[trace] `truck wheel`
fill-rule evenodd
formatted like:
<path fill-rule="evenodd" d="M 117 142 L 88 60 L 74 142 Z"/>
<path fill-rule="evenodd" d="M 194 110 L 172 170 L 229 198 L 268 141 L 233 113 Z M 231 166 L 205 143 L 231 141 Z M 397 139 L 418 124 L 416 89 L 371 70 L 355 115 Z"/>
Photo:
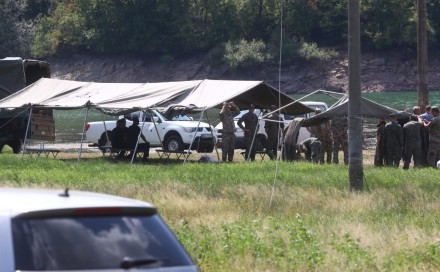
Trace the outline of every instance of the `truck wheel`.
<path fill-rule="evenodd" d="M 22 145 L 21 140 L 18 140 L 9 144 L 12 149 L 13 149 L 13 153 L 16 154 L 20 153 Z"/>
<path fill-rule="evenodd" d="M 111 145 L 111 133 L 112 133 L 111 131 L 107 131 L 107 135 L 104 131 L 101 135 L 98 141 L 98 145 L 99 147 L 103 146 L 107 146 Z M 107 140 L 107 136 L 108 134 L 108 138 Z"/>
<path fill-rule="evenodd" d="M 182 141 L 181 137 L 176 135 L 174 135 L 167 137 L 167 139 L 165 141 L 165 149 L 168 151 L 174 152 L 179 151 L 183 151 L 184 149 L 183 141 Z"/>

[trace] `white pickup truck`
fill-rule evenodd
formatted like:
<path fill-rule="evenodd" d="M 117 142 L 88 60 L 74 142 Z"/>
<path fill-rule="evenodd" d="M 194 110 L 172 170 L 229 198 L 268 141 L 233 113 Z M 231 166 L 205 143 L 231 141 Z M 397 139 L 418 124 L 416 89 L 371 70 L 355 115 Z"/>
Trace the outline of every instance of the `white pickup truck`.
<path fill-rule="evenodd" d="M 144 135 L 149 142 L 151 147 L 161 147 L 168 151 L 174 152 L 177 151 L 182 151 L 189 148 L 198 152 L 212 152 L 215 146 L 216 138 L 213 127 L 206 123 L 191 120 L 183 121 L 175 121 L 169 120 L 158 112 L 154 110 L 147 113 L 139 112 L 134 112 L 123 117 L 127 119 L 127 127 L 131 125 L 133 117 L 138 117 L 140 121 L 139 127 L 141 127 Z M 111 131 L 116 127 L 116 120 L 111 121 L 102 121 L 90 122 L 86 124 L 86 140 L 93 146 L 109 146 L 111 141 Z M 143 125 L 142 120 L 146 120 Z"/>

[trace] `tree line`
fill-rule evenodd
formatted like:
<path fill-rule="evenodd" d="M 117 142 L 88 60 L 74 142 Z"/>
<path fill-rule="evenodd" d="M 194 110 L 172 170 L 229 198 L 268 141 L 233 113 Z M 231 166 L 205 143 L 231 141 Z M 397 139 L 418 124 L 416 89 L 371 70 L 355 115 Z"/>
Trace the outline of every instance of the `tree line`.
<path fill-rule="evenodd" d="M 276 61 L 279 56 L 281 37 L 283 61 L 287 62 L 302 59 L 330 59 L 336 55 L 336 49 L 346 47 L 347 39 L 347 0 L 129 0 L 2 0 L 0 4 L 0 52 L 5 56 L 37 57 L 41 58 L 80 51 L 87 51 L 94 54 L 158 56 L 165 60 L 188 54 L 207 53 L 208 59 L 213 62 L 226 62 L 232 67 L 251 65 L 261 62 Z M 361 5 L 361 38 L 363 51 L 383 51 L 401 49 L 414 55 L 417 47 L 416 20 L 416 0 L 362 0 Z M 435 1 L 427 1 L 428 21 L 428 43 L 430 48 L 437 48 L 440 34 L 440 5 Z"/>

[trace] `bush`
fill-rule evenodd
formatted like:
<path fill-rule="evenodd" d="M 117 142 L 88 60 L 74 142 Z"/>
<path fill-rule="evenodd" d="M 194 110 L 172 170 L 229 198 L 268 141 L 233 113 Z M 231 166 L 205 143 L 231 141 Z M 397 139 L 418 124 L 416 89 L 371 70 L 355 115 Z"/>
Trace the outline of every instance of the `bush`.
<path fill-rule="evenodd" d="M 265 43 L 262 41 L 257 41 L 253 40 L 249 42 L 243 39 L 242 39 L 236 43 L 230 41 L 225 44 L 225 53 L 223 58 L 227 64 L 228 63 L 231 68 L 245 68 L 253 66 L 264 62 L 270 60 L 270 54 L 267 52 Z"/>
<path fill-rule="evenodd" d="M 303 42 L 300 49 L 299 50 L 299 56 L 307 60 L 314 60 L 312 59 L 328 61 L 337 57 L 338 57 L 338 53 L 335 51 L 330 49 L 320 48 L 318 47 L 316 43 L 311 43 Z"/>

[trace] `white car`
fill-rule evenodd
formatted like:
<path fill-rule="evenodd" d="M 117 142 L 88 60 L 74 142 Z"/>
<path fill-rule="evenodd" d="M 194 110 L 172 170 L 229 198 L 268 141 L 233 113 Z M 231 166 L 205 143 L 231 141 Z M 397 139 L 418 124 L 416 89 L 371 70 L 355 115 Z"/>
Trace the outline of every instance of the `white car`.
<path fill-rule="evenodd" d="M 2 272 L 25 271 L 127 271 L 179 271 L 194 272 L 199 270 L 176 237 L 157 212 L 157 208 L 149 203 L 121 197 L 95 193 L 64 190 L 56 190 L 1 188 L 0 193 L 0 266 Z"/>
<path fill-rule="evenodd" d="M 304 101 L 303 104 L 313 109 L 320 109 L 322 113 L 328 109 L 328 105 L 324 102 L 308 101 Z M 306 139 L 310 138 L 310 132 L 308 131 L 306 127 L 301 127 L 299 133 L 297 141 L 298 143 Z M 286 121 L 290 121 L 298 117 L 306 119 L 313 117 L 315 114 L 315 112 L 311 112 L 301 115 L 297 115 L 293 116 L 289 115 L 285 115 L 284 117 Z"/>
<path fill-rule="evenodd" d="M 259 118 L 259 122 L 258 129 L 255 139 L 256 151 L 262 151 L 264 150 L 267 138 L 267 134 L 264 129 L 265 121 L 262 117 L 266 112 L 263 113 L 260 109 L 255 109 L 254 112 Z M 247 110 L 242 110 L 238 116 L 234 117 L 235 129 L 235 133 L 234 133 L 236 137 L 235 142 L 235 149 L 245 149 L 244 135 L 244 131 L 237 124 L 238 120 L 245 114 L 249 111 Z M 221 121 L 220 123 L 216 125 L 215 129 L 217 137 L 217 145 L 221 148 L 222 140 L 222 133 L 223 125 Z M 289 120 L 285 120 L 285 127 L 291 121 Z M 280 116 L 283 117 L 282 113 Z"/>
<path fill-rule="evenodd" d="M 126 126 L 130 126 L 132 123 L 131 119 L 137 117 L 141 120 L 139 125 L 142 129 L 144 135 L 150 143 L 150 147 L 163 147 L 168 151 L 183 151 L 191 146 L 191 150 L 197 150 L 197 152 L 212 152 L 215 146 L 216 138 L 213 126 L 203 122 L 194 121 L 190 119 L 183 121 L 177 121 L 169 120 L 157 111 L 153 110 L 145 114 L 141 112 L 136 112 L 123 116 L 127 119 Z M 111 132 L 116 126 L 116 120 L 110 121 L 102 121 L 90 122 L 86 124 L 86 139 L 91 145 L 100 146 L 110 146 L 111 136 Z M 143 125 L 142 119 L 145 121 Z"/>

